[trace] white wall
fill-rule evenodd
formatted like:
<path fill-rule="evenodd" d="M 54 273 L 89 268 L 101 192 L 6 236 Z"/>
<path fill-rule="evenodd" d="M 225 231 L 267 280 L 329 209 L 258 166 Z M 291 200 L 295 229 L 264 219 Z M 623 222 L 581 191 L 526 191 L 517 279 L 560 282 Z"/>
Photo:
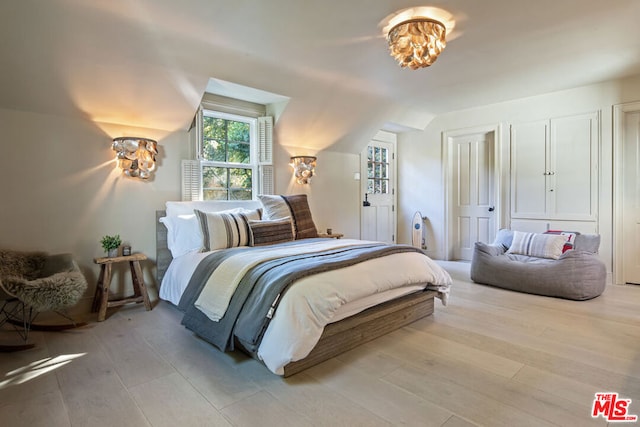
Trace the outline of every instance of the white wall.
<path fill-rule="evenodd" d="M 318 153 L 310 153 L 308 149 L 276 146 L 274 151 L 276 164 L 275 189 L 277 194 L 307 194 L 314 221 L 319 231 L 324 231 L 328 228 L 332 228 L 334 233 L 344 233 L 346 238 L 360 238 L 360 181 L 354 180 L 354 173 L 359 171 L 360 163 L 360 154 L 353 154 L 329 151 L 322 151 Z M 288 165 L 292 155 L 315 155 L 317 159 L 316 174 L 312 179 L 310 184 L 303 185 L 297 184 L 293 176 L 293 169 Z"/>
<path fill-rule="evenodd" d="M 612 105 L 634 101 L 640 99 L 640 76 L 632 78 L 594 85 L 446 114 L 436 117 L 423 132 L 401 134 L 398 139 L 399 179 L 399 242 L 410 242 L 410 219 L 417 209 L 429 218 L 427 229 L 427 243 L 429 255 L 437 259 L 444 258 L 444 206 L 445 200 L 442 159 L 442 132 L 486 125 L 502 124 L 501 143 L 502 178 L 505 185 L 501 190 L 506 211 L 502 214 L 508 213 L 509 124 L 594 111 L 601 111 L 600 135 L 601 139 L 599 197 L 599 232 L 602 236 L 600 254 L 611 273 L 612 257 L 612 188 L 613 176 L 612 155 L 613 151 L 612 124 Z"/>
<path fill-rule="evenodd" d="M 180 198 L 180 160 L 188 148 L 186 131 L 179 131 L 168 135 L 166 131 L 132 128 L 124 126 L 97 124 L 89 120 L 82 120 L 10 110 L 0 110 L 0 127 L 2 131 L 2 153 L 0 157 L 1 200 L 0 219 L 0 247 L 21 250 L 41 250 L 53 253 L 72 252 L 91 285 L 84 300 L 91 300 L 99 270 L 92 258 L 105 256 L 99 242 L 104 234 L 119 234 L 123 240 L 130 243 L 134 252 L 144 252 L 151 260 L 142 264 L 146 282 L 155 293 L 155 237 L 154 210 L 163 209 L 165 200 Z M 140 136 L 157 139 L 159 147 L 158 168 L 153 179 L 147 182 L 123 177 L 116 169 L 111 143 L 113 137 L 126 135 Z M 122 295 L 130 285 L 129 275 L 123 275 L 125 265 L 118 265 L 114 272 L 113 290 Z"/>

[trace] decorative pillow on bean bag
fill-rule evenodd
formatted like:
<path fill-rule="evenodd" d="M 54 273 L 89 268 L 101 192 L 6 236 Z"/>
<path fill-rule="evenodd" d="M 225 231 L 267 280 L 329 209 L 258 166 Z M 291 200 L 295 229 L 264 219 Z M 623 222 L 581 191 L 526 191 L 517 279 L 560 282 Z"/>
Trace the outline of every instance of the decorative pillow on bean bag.
<path fill-rule="evenodd" d="M 518 254 L 542 258 L 558 259 L 562 255 L 564 245 L 567 241 L 567 237 L 562 235 L 547 234 L 522 232 L 518 231 L 514 231 L 513 241 L 506 253 Z"/>
<path fill-rule="evenodd" d="M 581 233 L 572 231 L 550 230 L 547 230 L 544 234 L 550 234 L 566 236 L 567 240 L 564 245 L 562 251 L 563 253 L 567 251 L 575 248 L 575 244 L 577 236 Z"/>

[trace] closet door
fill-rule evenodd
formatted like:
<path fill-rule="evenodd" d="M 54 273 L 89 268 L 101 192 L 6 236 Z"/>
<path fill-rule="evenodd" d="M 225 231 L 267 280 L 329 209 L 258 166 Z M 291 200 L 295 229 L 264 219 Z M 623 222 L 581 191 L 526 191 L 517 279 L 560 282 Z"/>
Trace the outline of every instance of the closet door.
<path fill-rule="evenodd" d="M 550 217 L 558 219 L 587 220 L 595 220 L 597 207 L 597 178 L 598 160 L 597 149 L 598 121 L 597 112 L 553 119 L 550 120 L 550 146 L 547 181 L 548 185 L 547 192 Z"/>
<path fill-rule="evenodd" d="M 589 221 L 597 221 L 599 125 L 597 112 L 546 120 L 512 125 L 511 132 L 511 217 L 515 219 Z"/>
<path fill-rule="evenodd" d="M 548 146 L 548 120 L 535 122 L 517 124 L 511 125 L 511 218 L 545 218 L 547 214 L 547 208 L 546 169 Z"/>

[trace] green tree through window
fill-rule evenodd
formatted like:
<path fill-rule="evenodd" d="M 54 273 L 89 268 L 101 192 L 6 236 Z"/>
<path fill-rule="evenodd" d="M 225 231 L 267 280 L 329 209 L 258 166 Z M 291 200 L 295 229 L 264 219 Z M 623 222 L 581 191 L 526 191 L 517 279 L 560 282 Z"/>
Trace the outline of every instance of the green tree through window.
<path fill-rule="evenodd" d="M 252 128 L 250 119 L 244 122 L 241 118 L 233 119 L 224 117 L 213 112 L 205 110 L 203 116 L 203 137 L 201 153 L 202 162 L 203 196 L 204 200 L 252 200 L 253 192 L 254 165 L 252 161 Z"/>

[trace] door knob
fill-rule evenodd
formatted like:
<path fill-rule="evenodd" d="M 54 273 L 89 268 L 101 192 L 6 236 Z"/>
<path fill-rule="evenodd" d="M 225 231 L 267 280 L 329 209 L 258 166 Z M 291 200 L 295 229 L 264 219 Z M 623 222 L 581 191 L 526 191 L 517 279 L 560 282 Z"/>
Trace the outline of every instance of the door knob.
<path fill-rule="evenodd" d="M 495 207 L 493 206 L 489 207 L 488 210 L 489 212 L 493 212 L 495 209 Z"/>

